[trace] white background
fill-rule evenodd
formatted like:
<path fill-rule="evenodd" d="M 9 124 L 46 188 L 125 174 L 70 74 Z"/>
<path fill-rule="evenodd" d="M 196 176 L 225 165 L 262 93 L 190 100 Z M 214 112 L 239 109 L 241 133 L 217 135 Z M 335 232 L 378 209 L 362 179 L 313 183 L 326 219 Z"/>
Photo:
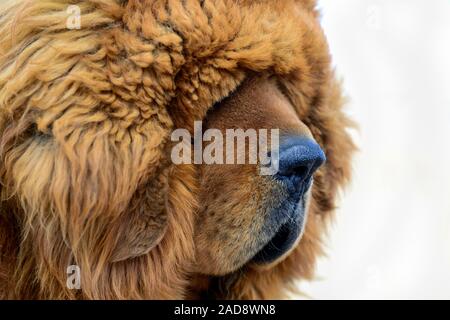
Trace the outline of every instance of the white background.
<path fill-rule="evenodd" d="M 450 0 L 321 0 L 322 23 L 328 38 L 338 75 L 343 78 L 346 94 L 350 99 L 347 111 L 361 126 L 355 137 L 361 150 L 355 161 L 353 183 L 343 196 L 338 214 L 327 242 L 328 258 L 320 260 L 318 271 L 318 279 L 310 283 L 301 283 L 300 287 L 307 296 L 317 299 L 411 299 L 450 298 Z"/>

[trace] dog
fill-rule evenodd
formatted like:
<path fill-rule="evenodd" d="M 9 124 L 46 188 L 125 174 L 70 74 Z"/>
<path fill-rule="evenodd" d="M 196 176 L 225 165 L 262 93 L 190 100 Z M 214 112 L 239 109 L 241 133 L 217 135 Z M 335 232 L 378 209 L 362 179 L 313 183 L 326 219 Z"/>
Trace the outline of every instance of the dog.
<path fill-rule="evenodd" d="M 332 69 L 330 55 L 314 0 L 185 0 L 9 0 L 0 5 L 0 171 L 1 184 L 0 225 L 0 298 L 10 299 L 264 299 L 285 297 L 296 288 L 295 281 L 313 279 L 316 258 L 323 254 L 322 239 L 336 206 L 339 190 L 350 180 L 352 155 L 355 147 L 347 130 L 353 124 L 344 113 L 341 89 Z M 228 129 L 278 130 L 279 134 L 278 169 L 274 175 L 260 175 L 261 163 L 220 164 L 174 163 L 172 133 L 179 128 L 193 134 L 195 123 L 201 121 L 204 129 L 226 134 Z M 75 269 L 76 286 L 71 286 L 72 273 Z"/>

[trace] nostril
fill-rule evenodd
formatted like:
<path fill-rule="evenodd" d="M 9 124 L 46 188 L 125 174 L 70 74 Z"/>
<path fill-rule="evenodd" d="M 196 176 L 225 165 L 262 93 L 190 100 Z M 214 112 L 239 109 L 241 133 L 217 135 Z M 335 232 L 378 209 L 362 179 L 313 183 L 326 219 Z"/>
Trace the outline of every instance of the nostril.
<path fill-rule="evenodd" d="M 286 177 L 295 177 L 300 178 L 301 181 L 309 180 L 317 169 L 325 162 L 325 154 L 317 143 L 313 139 L 302 137 L 292 137 L 287 139 L 280 145 L 279 160 L 279 175 Z"/>
<path fill-rule="evenodd" d="M 308 173 L 310 170 L 310 168 L 306 166 L 297 166 L 299 167 L 295 167 L 287 174 L 291 175 L 304 176 L 308 175 Z"/>
<path fill-rule="evenodd" d="M 279 173 L 282 175 L 287 176 L 306 176 L 310 170 L 309 166 L 303 165 L 288 165 L 284 162 L 280 169 Z"/>

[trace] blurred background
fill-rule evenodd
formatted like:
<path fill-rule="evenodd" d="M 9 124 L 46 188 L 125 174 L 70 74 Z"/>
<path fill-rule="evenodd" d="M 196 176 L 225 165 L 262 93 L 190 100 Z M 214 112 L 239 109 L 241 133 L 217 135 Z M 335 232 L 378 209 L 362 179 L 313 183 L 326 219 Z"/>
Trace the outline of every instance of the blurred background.
<path fill-rule="evenodd" d="M 450 299 L 450 0 L 319 0 L 322 16 L 322 24 L 329 41 L 337 74 L 344 79 L 345 94 L 351 99 L 346 110 L 360 125 L 360 132 L 353 133 L 360 149 L 354 164 L 354 180 L 343 196 L 337 216 L 327 241 L 328 257 L 320 261 L 316 281 L 299 284 L 304 293 L 314 299 Z"/>

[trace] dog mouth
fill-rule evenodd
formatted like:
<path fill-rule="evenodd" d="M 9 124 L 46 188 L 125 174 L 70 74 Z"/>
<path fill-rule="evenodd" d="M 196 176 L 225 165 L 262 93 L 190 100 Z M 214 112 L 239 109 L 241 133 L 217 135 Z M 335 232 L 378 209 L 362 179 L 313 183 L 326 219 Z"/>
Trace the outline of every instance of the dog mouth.
<path fill-rule="evenodd" d="M 302 232 L 302 223 L 291 222 L 287 222 L 279 227 L 278 231 L 275 234 L 263 248 L 253 257 L 252 262 L 257 264 L 264 265 L 271 264 L 279 260 L 288 253 L 295 245 L 298 241 Z"/>
<path fill-rule="evenodd" d="M 308 197 L 305 195 L 293 205 L 289 200 L 282 206 L 283 216 L 286 217 L 284 222 L 281 222 L 275 232 L 271 231 L 271 235 L 260 250 L 255 255 L 251 260 L 254 264 L 261 265 L 272 265 L 277 262 L 283 260 L 299 242 L 303 233 L 306 222 L 307 201 Z M 276 216 L 280 215 L 279 211 Z"/>

